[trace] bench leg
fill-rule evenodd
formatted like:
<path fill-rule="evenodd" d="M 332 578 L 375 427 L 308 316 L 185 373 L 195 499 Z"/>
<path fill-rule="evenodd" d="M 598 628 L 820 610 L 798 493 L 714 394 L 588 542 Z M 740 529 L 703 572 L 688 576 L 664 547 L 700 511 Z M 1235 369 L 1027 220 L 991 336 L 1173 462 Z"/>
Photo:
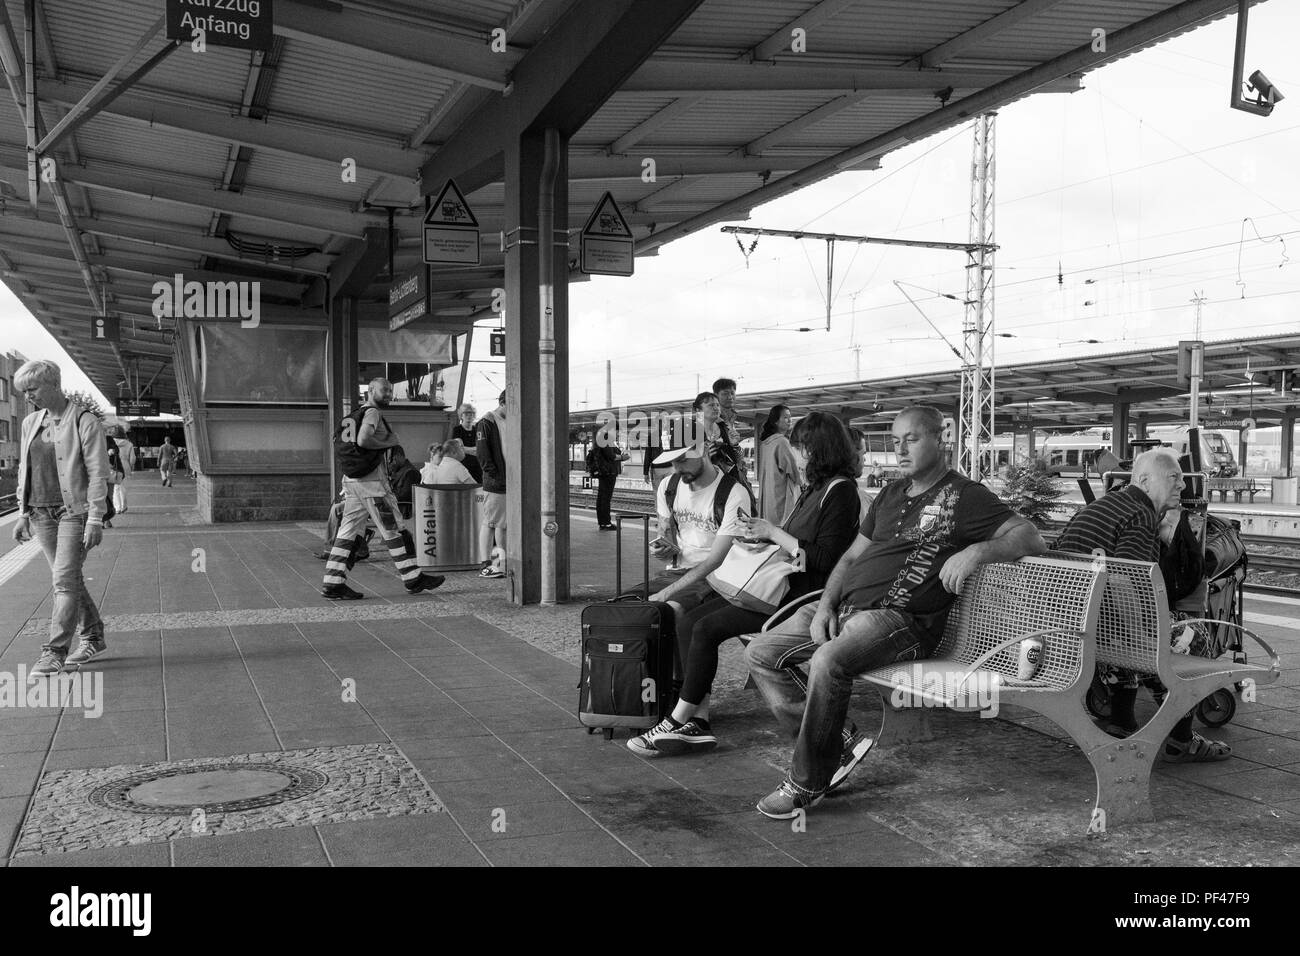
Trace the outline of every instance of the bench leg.
<path fill-rule="evenodd" d="M 894 745 L 931 740 L 937 736 L 931 717 L 933 708 L 923 706 L 909 707 L 897 707 L 892 704 L 889 696 L 882 692 L 882 723 L 877 740 L 878 744 Z"/>

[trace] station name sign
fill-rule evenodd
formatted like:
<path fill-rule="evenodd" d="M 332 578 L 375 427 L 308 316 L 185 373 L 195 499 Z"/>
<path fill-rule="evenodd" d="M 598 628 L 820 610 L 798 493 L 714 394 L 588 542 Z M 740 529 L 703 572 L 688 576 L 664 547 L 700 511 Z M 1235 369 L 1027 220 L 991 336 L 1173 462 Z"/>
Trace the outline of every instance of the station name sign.
<path fill-rule="evenodd" d="M 123 418 L 155 416 L 159 415 L 159 404 L 157 399 L 135 401 L 120 399 L 116 401 L 116 415 Z"/>
<path fill-rule="evenodd" d="M 166 38 L 189 42 L 201 36 L 205 45 L 261 50 L 269 50 L 273 40 L 272 0 L 165 0 Z"/>
<path fill-rule="evenodd" d="M 389 305 L 390 331 L 395 331 L 417 320 L 430 314 L 431 308 L 427 267 L 419 266 L 412 272 L 403 277 L 389 287 Z"/>

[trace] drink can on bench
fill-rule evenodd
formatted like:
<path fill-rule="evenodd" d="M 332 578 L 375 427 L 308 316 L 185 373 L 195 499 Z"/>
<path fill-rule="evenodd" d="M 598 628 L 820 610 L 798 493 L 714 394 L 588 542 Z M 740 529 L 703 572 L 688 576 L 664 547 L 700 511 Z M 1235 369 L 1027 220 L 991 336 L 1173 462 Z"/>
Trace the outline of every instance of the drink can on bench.
<path fill-rule="evenodd" d="M 1043 642 L 1041 638 L 1031 637 L 1020 642 L 1019 646 L 1017 679 L 1021 681 L 1028 681 L 1033 679 L 1041 666 L 1043 655 Z"/>

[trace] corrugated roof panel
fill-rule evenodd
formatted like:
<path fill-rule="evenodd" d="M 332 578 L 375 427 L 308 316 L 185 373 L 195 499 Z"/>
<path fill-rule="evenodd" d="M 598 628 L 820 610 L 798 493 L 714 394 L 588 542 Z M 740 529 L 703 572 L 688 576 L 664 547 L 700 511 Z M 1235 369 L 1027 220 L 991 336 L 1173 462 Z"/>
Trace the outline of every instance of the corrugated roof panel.
<path fill-rule="evenodd" d="M 570 146 L 606 146 L 674 102 L 678 98 L 666 95 L 649 93 L 627 93 L 616 95 L 606 102 L 570 140 Z"/>
<path fill-rule="evenodd" d="M 285 42 L 285 50 L 272 83 L 269 103 L 271 111 L 335 122 L 343 126 L 386 133 L 396 141 L 412 133 L 454 85 L 452 81 L 430 69 L 410 64 L 403 65 L 400 80 L 395 80 L 393 67 L 378 62 L 360 50 L 355 58 L 342 58 L 332 45 L 296 37 Z"/>
<path fill-rule="evenodd" d="M 98 79 L 143 36 L 148 28 L 162 13 L 162 4 L 147 0 L 113 0 L 113 3 L 79 4 L 47 2 L 42 5 L 59 69 L 81 78 Z M 182 45 L 150 72 L 142 82 L 162 88 L 202 95 L 210 100 L 239 102 L 249 59 L 248 51 L 210 46 L 206 53 L 195 53 L 186 45 Z M 129 65 L 133 70 L 166 44 L 164 33 L 161 29 Z M 22 4 L 9 1 L 9 10 L 16 30 L 21 31 L 23 22 Z"/>
<path fill-rule="evenodd" d="M 307 192 L 323 200 L 329 200 L 348 205 L 359 203 L 380 174 L 358 166 L 356 183 L 343 182 L 341 163 L 294 157 L 254 149 L 252 161 L 248 165 L 245 183 L 248 188 L 297 193 Z"/>
<path fill-rule="evenodd" d="M 111 115 L 99 114 L 87 122 L 81 132 L 81 155 L 86 164 L 92 167 L 98 162 L 118 164 L 137 170 L 163 170 L 217 182 L 221 180 L 229 152 L 230 146 L 206 136 L 167 129 L 151 128 L 141 123 Z"/>

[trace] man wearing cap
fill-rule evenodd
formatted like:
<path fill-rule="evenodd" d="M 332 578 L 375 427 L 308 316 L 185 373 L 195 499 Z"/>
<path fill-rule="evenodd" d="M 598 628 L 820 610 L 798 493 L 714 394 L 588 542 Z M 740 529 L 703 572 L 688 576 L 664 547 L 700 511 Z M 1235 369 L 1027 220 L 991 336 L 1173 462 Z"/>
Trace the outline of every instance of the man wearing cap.
<path fill-rule="evenodd" d="M 673 567 L 678 574 L 668 573 L 651 580 L 649 600 L 669 602 L 678 614 L 693 609 L 714 593 L 706 576 L 720 566 L 730 548 L 733 538 L 745 534 L 738 518 L 747 513 L 750 499 L 743 486 L 731 475 L 725 475 L 710 460 L 702 444 L 691 444 L 670 449 L 654 459 L 655 466 L 670 466 L 674 470 L 660 484 L 656 493 L 659 535 L 650 545 L 651 553 L 658 560 L 675 559 Z"/>

